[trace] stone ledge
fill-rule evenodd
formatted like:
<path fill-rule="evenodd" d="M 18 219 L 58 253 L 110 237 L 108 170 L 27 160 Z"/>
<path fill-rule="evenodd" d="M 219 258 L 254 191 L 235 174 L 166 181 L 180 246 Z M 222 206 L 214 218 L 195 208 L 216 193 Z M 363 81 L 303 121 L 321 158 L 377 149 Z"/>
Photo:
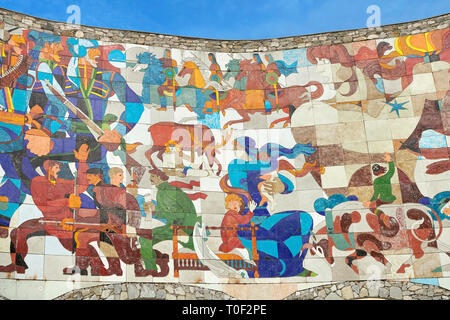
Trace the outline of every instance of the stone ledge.
<path fill-rule="evenodd" d="M 316 34 L 304 35 L 270 39 L 248 40 L 226 40 L 197 38 L 128 30 L 112 29 L 80 25 L 81 26 L 71 25 L 66 23 L 47 20 L 0 8 L 0 20 L 11 26 L 51 33 L 62 36 L 84 38 L 107 42 L 113 42 L 130 43 L 150 46 L 171 48 L 233 53 L 258 52 L 304 48 L 314 46 L 339 44 L 375 39 L 383 39 L 444 29 L 450 27 L 450 13 L 421 20 L 382 26 L 377 28 L 369 28 L 338 31 Z"/>
<path fill-rule="evenodd" d="M 285 298 L 285 300 L 341 300 L 364 299 L 371 298 L 375 299 L 404 300 L 450 300 L 450 290 L 445 289 L 437 286 L 415 283 L 407 281 L 392 281 L 382 280 L 380 281 L 349 281 L 338 283 L 333 283 L 322 286 L 312 288 L 298 291 Z"/>
<path fill-rule="evenodd" d="M 109 284 L 80 289 L 75 290 L 62 295 L 53 300 L 132 300 L 143 299 L 166 300 L 233 300 L 234 298 L 222 292 L 201 287 L 186 285 L 182 285 L 175 283 L 118 283 L 114 284 Z"/>
<path fill-rule="evenodd" d="M 383 280 L 375 282 L 359 281 L 349 281 L 338 283 L 332 283 L 325 285 L 298 291 L 284 298 L 284 300 L 337 300 L 370 299 L 409 300 L 450 300 L 450 291 L 438 286 L 415 283 L 407 281 L 392 281 Z M 197 286 L 183 285 L 176 283 L 117 283 L 115 284 L 108 284 L 75 290 L 67 293 L 56 298 L 53 300 L 130 300 L 143 299 L 166 300 L 236 300 L 236 299 L 222 292 Z"/>

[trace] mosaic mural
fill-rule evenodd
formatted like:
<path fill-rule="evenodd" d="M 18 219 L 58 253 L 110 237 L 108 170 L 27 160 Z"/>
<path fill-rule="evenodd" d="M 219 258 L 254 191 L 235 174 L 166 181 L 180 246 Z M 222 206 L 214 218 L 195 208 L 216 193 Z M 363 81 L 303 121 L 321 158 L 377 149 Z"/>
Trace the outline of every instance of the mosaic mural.
<path fill-rule="evenodd" d="M 143 281 L 200 283 L 317 282 L 381 279 L 444 278 L 450 276 L 450 160 L 449 156 L 450 112 L 450 29 L 386 39 L 272 52 L 232 54 L 152 47 L 70 38 L 0 25 L 0 74 L 0 279 L 67 280 L 77 274 L 82 282 Z"/>

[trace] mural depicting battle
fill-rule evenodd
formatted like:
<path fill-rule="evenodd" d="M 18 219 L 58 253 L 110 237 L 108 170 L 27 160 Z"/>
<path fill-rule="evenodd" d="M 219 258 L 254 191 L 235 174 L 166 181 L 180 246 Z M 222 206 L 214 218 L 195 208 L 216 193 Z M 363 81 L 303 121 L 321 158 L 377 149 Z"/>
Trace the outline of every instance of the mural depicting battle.
<path fill-rule="evenodd" d="M 148 281 L 195 283 L 279 283 L 284 281 L 307 283 L 373 279 L 374 267 L 380 279 L 447 278 L 450 274 L 450 160 L 449 156 L 450 114 L 450 28 L 394 38 L 271 52 L 249 53 L 207 52 L 104 42 L 7 27 L 4 23 L 0 24 L 0 278 L 66 281 L 75 275 L 90 283 Z"/>

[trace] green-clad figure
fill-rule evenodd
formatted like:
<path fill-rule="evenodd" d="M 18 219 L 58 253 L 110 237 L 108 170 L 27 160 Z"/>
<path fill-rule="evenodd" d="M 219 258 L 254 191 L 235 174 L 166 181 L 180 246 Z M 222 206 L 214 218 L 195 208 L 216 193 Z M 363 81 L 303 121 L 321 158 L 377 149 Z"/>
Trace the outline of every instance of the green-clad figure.
<path fill-rule="evenodd" d="M 140 240 L 143 259 L 147 269 L 155 269 L 156 265 L 155 261 L 156 257 L 152 247 L 160 242 L 173 239 L 173 225 L 182 226 L 188 226 L 193 228 L 182 230 L 190 237 L 186 243 L 178 241 L 183 247 L 188 248 L 194 251 L 194 247 L 192 235 L 194 226 L 197 222 L 201 222 L 201 217 L 198 217 L 193 203 L 189 196 L 179 188 L 171 185 L 167 182 L 168 176 L 159 170 L 153 168 L 150 172 L 150 182 L 157 187 L 156 205 L 152 205 L 153 217 L 166 223 L 165 225 L 152 229 L 152 240 L 141 237 Z"/>
<path fill-rule="evenodd" d="M 389 153 L 385 153 L 384 155 L 386 163 L 387 161 L 389 168 L 386 174 L 386 168 L 385 168 L 375 163 L 372 167 L 372 172 L 376 177 L 373 183 L 374 188 L 374 192 L 372 197 L 369 201 L 364 203 L 364 206 L 367 207 L 384 221 L 385 225 L 389 227 L 390 225 L 390 218 L 381 211 L 377 209 L 380 205 L 387 204 L 394 202 L 396 199 L 392 192 L 391 180 L 395 172 L 395 166 L 393 162 Z"/>
<path fill-rule="evenodd" d="M 369 202 L 376 202 L 377 207 L 382 204 L 391 203 L 395 201 L 396 197 L 392 193 L 391 180 L 395 172 L 395 166 L 389 154 L 385 152 L 385 159 L 388 164 L 389 168 L 386 174 L 386 168 L 385 168 L 375 163 L 372 167 L 373 172 L 376 177 L 373 183 L 374 189 L 374 193 Z"/>

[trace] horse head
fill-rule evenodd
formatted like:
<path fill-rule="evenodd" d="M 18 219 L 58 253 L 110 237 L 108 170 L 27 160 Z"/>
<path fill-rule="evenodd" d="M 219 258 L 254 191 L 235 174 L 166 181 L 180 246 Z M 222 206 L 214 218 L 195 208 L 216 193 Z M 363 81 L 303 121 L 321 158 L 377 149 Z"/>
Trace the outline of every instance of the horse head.
<path fill-rule="evenodd" d="M 149 54 L 148 52 L 144 52 L 136 55 L 137 61 L 132 70 L 134 72 L 145 72 L 149 63 L 149 57 L 148 59 Z"/>
<path fill-rule="evenodd" d="M 136 59 L 137 57 L 137 63 L 142 64 L 149 64 L 150 62 L 150 57 L 151 53 L 147 52 L 143 52 L 138 54 L 137 53 Z"/>
<path fill-rule="evenodd" d="M 230 79 L 232 77 L 236 77 L 238 74 L 240 70 L 240 68 L 239 64 L 240 60 L 236 59 L 232 59 L 225 65 L 226 69 L 226 72 L 223 79 L 226 80 Z"/>
<path fill-rule="evenodd" d="M 163 83 L 165 79 L 163 73 L 162 62 L 156 58 L 155 54 L 153 54 L 148 52 L 144 52 L 137 55 L 137 63 L 133 69 L 133 72 L 145 72 L 144 80 L 146 83 L 159 85 Z"/>
<path fill-rule="evenodd" d="M 250 59 L 244 59 L 246 60 L 241 60 L 239 63 L 239 72 L 236 76 L 235 78 L 236 80 L 240 80 L 244 77 L 248 77 L 250 71 L 254 71 L 255 69 L 255 64 L 257 68 L 258 66 L 258 65 L 252 62 L 254 61 Z"/>
<path fill-rule="evenodd" d="M 188 60 L 190 61 L 185 61 L 181 70 L 178 74 L 178 76 L 183 77 L 186 75 L 190 75 L 190 78 L 188 82 L 188 85 L 193 86 L 197 88 L 203 88 L 206 84 L 206 83 L 201 72 L 199 68 L 198 63 L 192 60 Z"/>
<path fill-rule="evenodd" d="M 185 61 L 183 64 L 182 68 L 178 74 L 179 77 L 183 77 L 187 75 L 191 75 L 196 68 L 198 69 L 198 67 L 194 62 L 190 61 Z"/>

